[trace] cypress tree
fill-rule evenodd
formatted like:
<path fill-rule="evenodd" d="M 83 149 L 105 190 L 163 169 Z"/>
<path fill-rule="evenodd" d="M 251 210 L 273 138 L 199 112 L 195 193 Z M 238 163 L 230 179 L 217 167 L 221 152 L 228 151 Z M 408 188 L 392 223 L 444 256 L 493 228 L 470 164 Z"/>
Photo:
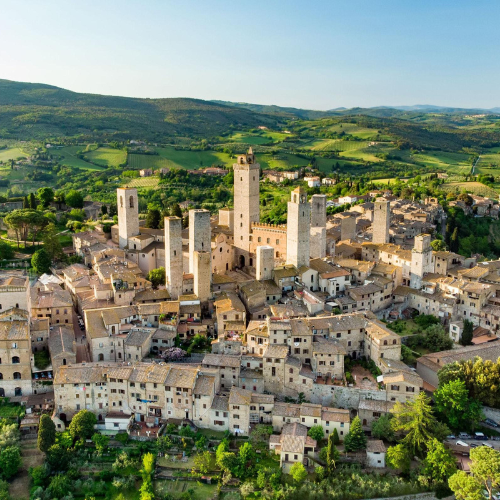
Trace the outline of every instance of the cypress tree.
<path fill-rule="evenodd" d="M 366 437 L 362 428 L 361 421 L 357 415 L 353 420 L 351 424 L 349 433 L 346 436 L 344 442 L 345 450 L 349 452 L 350 451 L 355 451 L 363 449 L 366 447 Z"/>
<path fill-rule="evenodd" d="M 48 414 L 43 414 L 40 419 L 37 444 L 38 448 L 41 452 L 47 453 L 50 447 L 55 444 L 56 432 L 55 425 L 52 420 Z"/>
<path fill-rule="evenodd" d="M 460 344 L 464 346 L 472 345 L 473 331 L 473 323 L 469 320 L 465 319 L 464 322 L 464 326 L 460 340 Z"/>

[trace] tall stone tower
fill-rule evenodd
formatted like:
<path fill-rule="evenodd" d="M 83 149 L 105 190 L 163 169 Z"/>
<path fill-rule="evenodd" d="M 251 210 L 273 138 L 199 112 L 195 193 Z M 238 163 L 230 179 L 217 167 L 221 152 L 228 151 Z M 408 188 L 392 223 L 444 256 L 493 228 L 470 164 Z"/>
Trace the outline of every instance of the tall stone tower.
<path fill-rule="evenodd" d="M 356 217 L 348 212 L 343 214 L 340 216 L 341 220 L 341 241 L 347 240 L 351 240 L 355 239 L 356 235 Z"/>
<path fill-rule="evenodd" d="M 166 283 L 166 287 L 170 294 L 172 300 L 177 300 L 182 293 L 183 285 L 183 264 L 182 241 L 182 222 L 181 218 L 172 216 L 173 217 L 165 217 L 164 221 L 165 249 L 165 261 Z"/>
<path fill-rule="evenodd" d="M 410 287 L 416 289 L 421 289 L 424 275 L 433 272 L 433 264 L 431 242 L 431 235 L 427 234 L 419 234 L 415 239 L 414 247 L 412 250 L 412 254 L 410 276 Z"/>
<path fill-rule="evenodd" d="M 309 266 L 310 256 L 310 205 L 307 201 L 307 195 L 305 191 L 301 186 L 291 192 L 291 200 L 288 204 L 287 223 L 287 264 L 292 264 L 298 268 L 302 266 Z"/>
<path fill-rule="evenodd" d="M 198 298 L 202 304 L 207 303 L 211 293 L 211 253 L 204 251 L 193 251 L 193 276 L 194 274 L 193 289 L 194 293 Z"/>
<path fill-rule="evenodd" d="M 200 209 L 193 209 L 189 211 L 189 272 L 194 273 L 194 251 L 203 252 L 211 252 L 211 236 L 210 213 L 208 210 Z"/>
<path fill-rule="evenodd" d="M 260 220 L 259 182 L 260 166 L 255 160 L 255 156 L 251 147 L 246 155 L 238 155 L 237 162 L 233 165 L 234 175 L 234 241 L 236 265 L 242 267 L 249 264 L 250 232 L 252 223 Z"/>
<path fill-rule="evenodd" d="M 118 216 L 119 238 L 119 247 L 122 249 L 127 247 L 129 238 L 139 234 L 138 201 L 137 188 L 117 188 L 117 208 Z"/>
<path fill-rule="evenodd" d="M 380 198 L 374 202 L 374 213 L 372 227 L 373 230 L 372 243 L 389 243 L 390 211 L 390 201 Z"/>
<path fill-rule="evenodd" d="M 322 258 L 326 256 L 326 195 L 316 194 L 311 197 L 311 218 L 310 241 L 310 258 Z"/>
<path fill-rule="evenodd" d="M 256 249 L 256 280 L 265 280 L 272 279 L 272 272 L 274 268 L 274 248 L 271 246 L 258 246 Z"/>
<path fill-rule="evenodd" d="M 311 227 L 326 227 L 326 205 L 327 199 L 326 195 L 318 194 L 314 194 L 311 198 Z"/>

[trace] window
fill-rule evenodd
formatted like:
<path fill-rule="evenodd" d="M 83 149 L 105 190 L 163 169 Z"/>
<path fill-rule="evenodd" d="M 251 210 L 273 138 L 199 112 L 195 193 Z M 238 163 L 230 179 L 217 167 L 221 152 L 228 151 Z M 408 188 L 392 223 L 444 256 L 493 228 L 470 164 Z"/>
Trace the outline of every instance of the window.
<path fill-rule="evenodd" d="M 17 356 L 13 356 L 12 359 L 12 364 L 19 364 L 20 362 L 20 358 Z"/>

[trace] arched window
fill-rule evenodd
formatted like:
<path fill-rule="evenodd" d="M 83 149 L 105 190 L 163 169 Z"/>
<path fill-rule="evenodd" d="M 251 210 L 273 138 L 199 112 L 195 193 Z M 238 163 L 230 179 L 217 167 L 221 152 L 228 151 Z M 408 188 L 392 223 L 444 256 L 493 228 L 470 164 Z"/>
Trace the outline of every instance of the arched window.
<path fill-rule="evenodd" d="M 15 364 L 19 364 L 20 362 L 20 358 L 18 356 L 14 356 L 13 358 L 12 356 L 12 363 Z"/>
<path fill-rule="evenodd" d="M 13 376 L 14 380 L 20 380 L 21 378 L 21 373 L 19 372 L 14 372 Z"/>
<path fill-rule="evenodd" d="M 65 357 L 62 362 L 63 365 L 66 365 L 67 363 L 67 361 Z"/>
<path fill-rule="evenodd" d="M 103 353 L 100 353 L 98 356 L 98 361 L 102 361 L 104 360 L 104 356 Z"/>
<path fill-rule="evenodd" d="M 129 206 L 130 208 L 134 208 L 134 199 L 132 195 L 129 198 Z"/>
<path fill-rule="evenodd" d="M 387 340 L 384 340 L 384 345 L 387 345 L 388 344 Z"/>

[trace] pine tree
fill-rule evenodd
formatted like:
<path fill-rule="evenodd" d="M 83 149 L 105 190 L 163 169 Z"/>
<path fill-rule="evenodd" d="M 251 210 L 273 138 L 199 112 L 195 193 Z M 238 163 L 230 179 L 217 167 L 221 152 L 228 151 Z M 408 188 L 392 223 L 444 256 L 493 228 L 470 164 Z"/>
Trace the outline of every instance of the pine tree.
<path fill-rule="evenodd" d="M 361 421 L 357 415 L 353 420 L 351 424 L 349 432 L 346 436 L 344 442 L 345 450 L 349 452 L 350 451 L 355 451 L 363 449 L 366 447 L 366 437 L 362 428 Z"/>

